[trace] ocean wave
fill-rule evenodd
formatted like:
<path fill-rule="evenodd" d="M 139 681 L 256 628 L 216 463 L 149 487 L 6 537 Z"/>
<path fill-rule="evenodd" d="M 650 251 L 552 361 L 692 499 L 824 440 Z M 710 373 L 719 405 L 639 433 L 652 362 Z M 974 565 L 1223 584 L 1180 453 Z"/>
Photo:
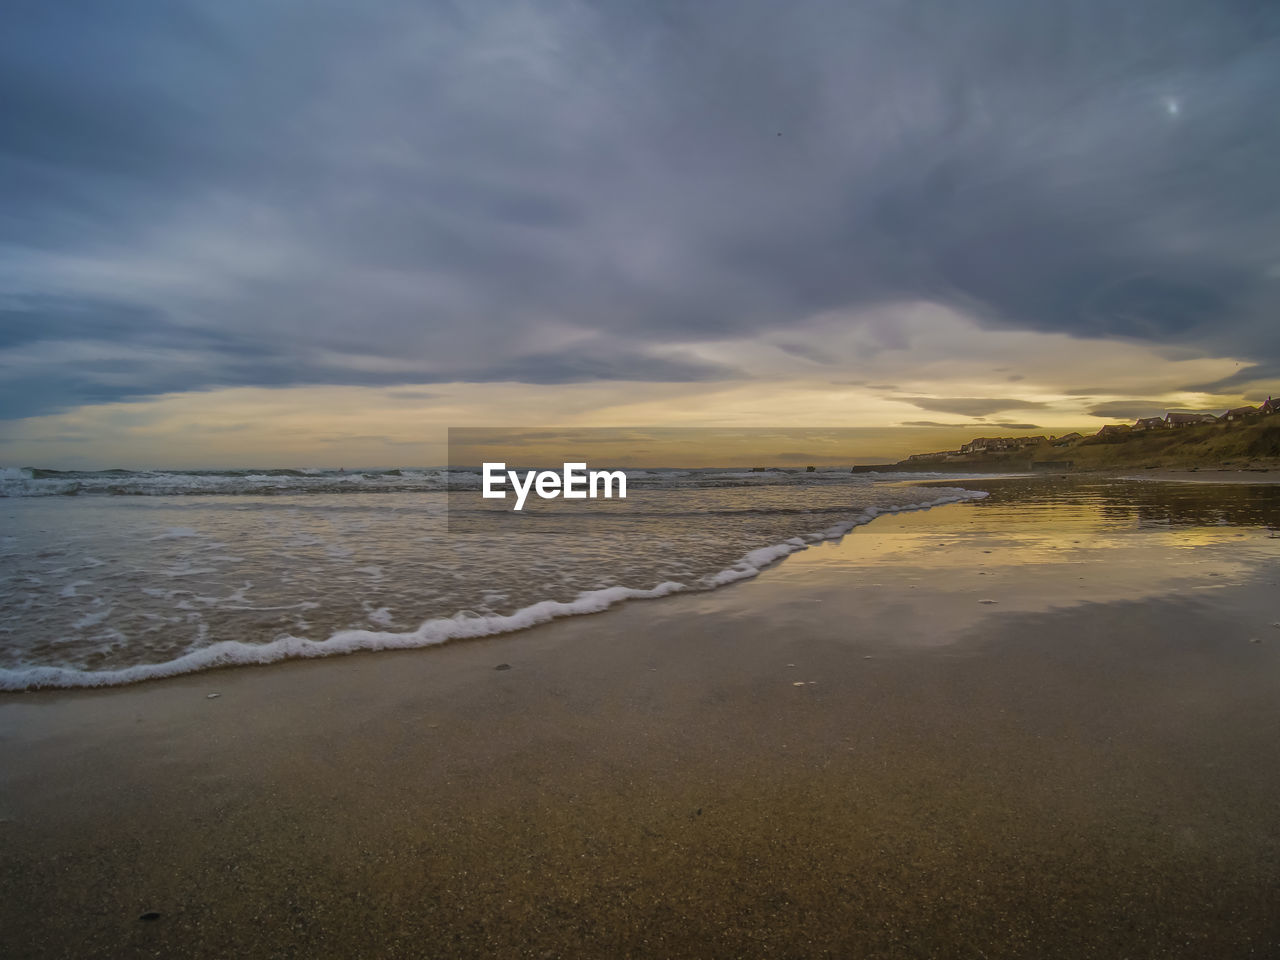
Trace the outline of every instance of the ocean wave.
<path fill-rule="evenodd" d="M 2 468 L 0 472 L 0 497 L 85 496 L 211 496 L 370 493 L 398 493 L 424 491 L 443 491 L 451 488 L 479 488 L 479 475 L 452 475 L 444 468 L 415 470 L 401 468 L 356 471 L 283 469 L 131 471 L 117 469 L 97 471 L 62 471 L 39 468 Z"/>
<path fill-rule="evenodd" d="M 757 576 L 762 570 L 815 543 L 838 539 L 882 515 L 919 510 L 986 497 L 986 492 L 953 488 L 937 491 L 943 495 L 927 501 L 866 508 L 851 518 L 816 532 L 752 550 L 729 567 L 686 583 L 668 579 L 648 589 L 619 586 L 583 591 L 570 601 L 542 600 L 505 615 L 482 616 L 461 614 L 424 621 L 416 630 L 401 632 L 343 629 L 320 641 L 286 635 L 262 644 L 223 640 L 189 652 L 171 660 L 96 671 L 53 665 L 34 665 L 0 670 L 0 691 L 19 691 L 46 688 L 77 688 L 118 686 L 230 666 L 276 663 L 287 659 L 307 659 L 370 651 L 422 648 L 460 639 L 478 638 L 514 632 L 564 617 L 601 612 L 627 600 L 654 599 L 682 592 L 713 589 Z M 186 529 L 173 528 L 168 536 L 187 536 Z"/>
<path fill-rule="evenodd" d="M 481 488 L 482 477 L 478 467 L 381 468 L 356 470 L 272 468 L 223 470 L 124 470 L 76 471 L 26 467 L 0 468 L 0 497 L 104 496 L 165 497 L 190 496 L 260 496 L 468 491 Z M 694 470 L 668 469 L 626 470 L 629 489 L 669 489 L 801 487 L 858 485 L 877 480 L 905 478 L 911 475 L 852 474 L 842 469 L 825 469 L 812 472 L 791 468 L 746 471 L 703 468 Z"/>

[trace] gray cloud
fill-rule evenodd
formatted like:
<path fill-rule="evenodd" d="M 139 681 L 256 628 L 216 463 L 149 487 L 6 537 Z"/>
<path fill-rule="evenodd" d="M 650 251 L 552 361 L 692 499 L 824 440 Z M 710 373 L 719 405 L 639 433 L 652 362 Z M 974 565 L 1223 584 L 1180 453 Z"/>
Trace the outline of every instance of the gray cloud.
<path fill-rule="evenodd" d="M 1134 420 L 1147 417 L 1162 416 L 1167 412 L 1167 405 L 1157 401 L 1133 400 L 1123 400 L 1093 405 L 1088 410 L 1089 416 L 1108 419 Z"/>
<path fill-rule="evenodd" d="M 0 397 L 5 417 L 166 391 L 244 384 L 717 379 L 739 371 L 679 354 L 680 344 L 759 335 L 817 363 L 829 359 L 803 338 L 806 319 L 820 312 L 916 298 L 950 303 L 990 326 L 1139 339 L 1249 358 L 1266 371 L 1280 360 L 1280 291 L 1273 244 L 1280 222 L 1274 92 L 1280 80 L 1280 7 L 1241 1 L 1147 0 L 1046 5 L 1004 0 L 770 4 L 758 0 L 642 5 L 376 3 L 19 3 L 0 34 L 0 310 Z M 907 345 L 892 325 L 870 329 L 863 355 Z M 132 355 L 94 362 L 85 357 L 100 342 Z"/>
<path fill-rule="evenodd" d="M 900 426 L 939 427 L 962 427 L 980 429 L 994 427 L 1011 430 L 1024 430 L 1043 429 L 1040 425 L 1028 423 L 996 422 L 945 423 L 933 421 L 922 420 L 918 421 L 902 421 Z"/>
<path fill-rule="evenodd" d="M 1247 365 L 1229 376 L 1212 382 L 1193 385 L 1186 388 L 1188 391 L 1213 393 L 1218 392 L 1235 391 L 1252 386 L 1264 384 L 1268 385 L 1280 379 L 1280 360 L 1272 360 L 1267 362 Z"/>
<path fill-rule="evenodd" d="M 905 402 L 924 410 L 964 415 L 972 417 L 983 417 L 990 414 L 1006 410 L 1027 409 L 1043 409 L 1047 403 L 1006 398 L 943 398 L 898 396 L 891 399 Z"/>
<path fill-rule="evenodd" d="M 774 345 L 787 354 L 815 363 L 828 364 L 835 362 L 835 358 L 828 352 L 824 352 L 820 347 L 804 343 L 779 341 Z"/>

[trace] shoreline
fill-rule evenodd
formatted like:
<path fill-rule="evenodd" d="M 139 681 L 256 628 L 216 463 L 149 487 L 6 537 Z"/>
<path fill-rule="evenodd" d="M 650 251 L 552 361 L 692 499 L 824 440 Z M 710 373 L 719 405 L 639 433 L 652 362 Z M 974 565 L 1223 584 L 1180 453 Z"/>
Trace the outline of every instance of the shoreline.
<path fill-rule="evenodd" d="M 958 482 L 984 482 L 988 480 L 1011 477 L 1045 479 L 1119 479 L 1141 481 L 1242 483 L 1264 485 L 1280 484 L 1280 471 L 1269 468 L 1221 469 L 1195 467 L 1182 469 L 1133 467 L 1135 468 L 1111 468 L 1092 470 L 1028 470 L 996 469 L 973 474 L 959 469 L 953 472 L 964 474 L 966 479 Z M 926 476 L 933 474 L 947 475 L 948 471 L 919 468 L 888 471 L 895 473 L 911 473 Z M 941 480 L 928 480 L 921 482 L 935 483 Z"/>
<path fill-rule="evenodd" d="M 1234 470 L 1211 470 L 1196 468 L 1181 470 L 1159 468 L 1135 472 L 1131 470 L 994 472 L 988 475 L 967 475 L 960 479 L 947 480 L 945 476 L 931 477 L 921 474 L 925 479 L 897 479 L 882 482 L 915 484 L 929 486 L 942 484 L 961 485 L 981 485 L 994 481 L 1015 479 L 1039 482 L 1063 482 L 1085 484 L 1092 482 L 1129 481 L 1140 483 L 1183 483 L 1267 486 L 1280 485 L 1280 471 Z"/>
<path fill-rule="evenodd" d="M 89 671 L 57 666 L 32 667 L 21 670 L 0 668 L 0 696 L 49 690 L 98 689 L 120 687 L 231 668 L 260 667 L 297 660 L 325 659 L 353 654 L 422 649 L 462 641 L 517 634 L 539 625 L 578 616 L 597 614 L 624 603 L 718 589 L 754 577 L 793 554 L 811 546 L 840 539 L 879 517 L 929 509 L 987 496 L 984 492 L 963 490 L 960 494 L 927 501 L 865 510 L 826 529 L 753 549 L 730 566 L 710 576 L 707 585 L 662 582 L 649 589 L 618 586 L 586 591 L 571 601 L 541 600 L 506 615 L 460 619 L 453 617 L 427 620 L 411 631 L 401 633 L 348 628 L 319 641 L 289 636 L 258 645 L 226 640 L 191 652 L 175 660 L 110 670 Z"/>
<path fill-rule="evenodd" d="M 1274 472 L 1264 468 L 1253 470 L 1220 470 L 1200 468 L 1189 468 L 1185 470 L 1158 469 L 1140 474 L 1121 472 L 1114 474 L 1121 479 L 1174 482 L 1217 483 L 1229 483 L 1267 485 L 1280 484 L 1280 471 Z"/>
<path fill-rule="evenodd" d="M 963 498 L 945 499 L 864 513 L 807 538 L 803 546 L 790 541 L 758 548 L 716 575 L 716 585 L 705 588 L 665 582 L 650 589 L 616 587 L 589 592 L 572 601 L 541 601 L 508 615 L 460 621 L 448 617 L 424 622 L 415 630 L 401 633 L 348 629 L 319 641 L 289 636 L 263 645 L 226 641 L 189 653 L 178 660 L 103 671 L 86 671 L 62 667 L 33 667 L 20 670 L 0 669 L 0 696 L 46 691 L 119 687 L 232 668 L 261 667 L 283 662 L 427 648 L 464 640 L 515 635 L 540 624 L 576 616 L 593 615 L 623 603 L 715 589 L 740 580 L 751 579 L 801 549 L 845 537 L 875 518 L 963 502 Z M 1191 471 L 1193 478 L 1176 471 L 1156 471 L 1139 475 L 1111 472 L 1053 474 L 1012 472 L 959 478 L 930 477 L 878 481 L 890 485 L 957 487 L 986 495 L 985 485 L 1001 481 L 1082 484 L 1099 481 L 1116 481 L 1255 485 L 1266 486 L 1280 484 L 1280 474 L 1270 477 L 1243 471 Z"/>
<path fill-rule="evenodd" d="M 730 589 L 684 594 L 463 644 L 203 673 L 125 687 L 0 698 L 0 841 L 4 846 L 0 931 L 16 956 L 422 956 L 909 956 L 913 955 L 1210 957 L 1261 954 L 1280 943 L 1280 911 L 1274 903 L 1280 834 L 1272 812 L 1280 775 L 1265 763 L 1280 716 L 1276 544 L 1257 526 L 1144 527 L 1088 500 L 1025 503 L 1017 494 L 884 517 L 836 543 L 819 544 Z"/>

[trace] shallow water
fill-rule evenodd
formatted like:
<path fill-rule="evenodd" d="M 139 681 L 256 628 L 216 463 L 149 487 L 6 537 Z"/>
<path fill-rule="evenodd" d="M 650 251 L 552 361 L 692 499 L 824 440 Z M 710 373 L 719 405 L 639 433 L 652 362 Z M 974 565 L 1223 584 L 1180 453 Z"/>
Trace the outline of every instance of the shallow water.
<path fill-rule="evenodd" d="M 882 512 L 975 496 L 963 490 L 879 483 L 842 472 L 754 474 L 708 471 L 646 472 L 635 477 L 627 499 L 581 505 L 556 500 L 516 516 L 470 494 L 443 491 L 439 472 L 378 474 L 335 492 L 333 475 L 317 483 L 311 474 L 238 472 L 185 474 L 192 491 L 174 495 L 174 474 L 92 476 L 18 476 L 2 506 L 5 532 L 0 550 L 0 687 L 74 686 L 125 682 L 232 663 L 436 643 L 452 638 L 505 632 L 558 616 L 597 610 L 626 598 L 717 587 L 745 577 L 807 544 L 840 535 Z M 450 533 L 448 523 L 487 506 L 488 533 Z M 68 483 L 78 483 L 76 495 L 65 496 Z M 253 485 L 272 484 L 268 494 Z"/>

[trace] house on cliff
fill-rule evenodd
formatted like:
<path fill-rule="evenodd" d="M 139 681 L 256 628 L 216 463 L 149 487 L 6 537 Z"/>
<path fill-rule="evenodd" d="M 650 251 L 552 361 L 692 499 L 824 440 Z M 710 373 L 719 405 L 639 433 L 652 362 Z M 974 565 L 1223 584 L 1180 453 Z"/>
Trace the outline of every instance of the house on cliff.
<path fill-rule="evenodd" d="M 1200 413 L 1169 412 L 1166 416 L 1166 424 L 1172 428 L 1177 428 L 1218 422 L 1218 418 L 1212 414 Z"/>
<path fill-rule="evenodd" d="M 975 438 L 961 446 L 960 451 L 964 454 L 984 453 L 990 451 L 1007 449 L 1006 442 L 1003 438 Z"/>
<path fill-rule="evenodd" d="M 963 445 L 959 452 L 963 454 L 983 453 L 1018 449 L 1030 446 L 1035 446 L 1049 442 L 1045 436 L 1040 435 L 1029 437 L 991 437 L 976 438 Z"/>
<path fill-rule="evenodd" d="M 943 460 L 949 457 L 958 455 L 960 451 L 954 450 L 937 452 L 914 454 L 907 457 L 905 462 L 926 461 Z"/>

